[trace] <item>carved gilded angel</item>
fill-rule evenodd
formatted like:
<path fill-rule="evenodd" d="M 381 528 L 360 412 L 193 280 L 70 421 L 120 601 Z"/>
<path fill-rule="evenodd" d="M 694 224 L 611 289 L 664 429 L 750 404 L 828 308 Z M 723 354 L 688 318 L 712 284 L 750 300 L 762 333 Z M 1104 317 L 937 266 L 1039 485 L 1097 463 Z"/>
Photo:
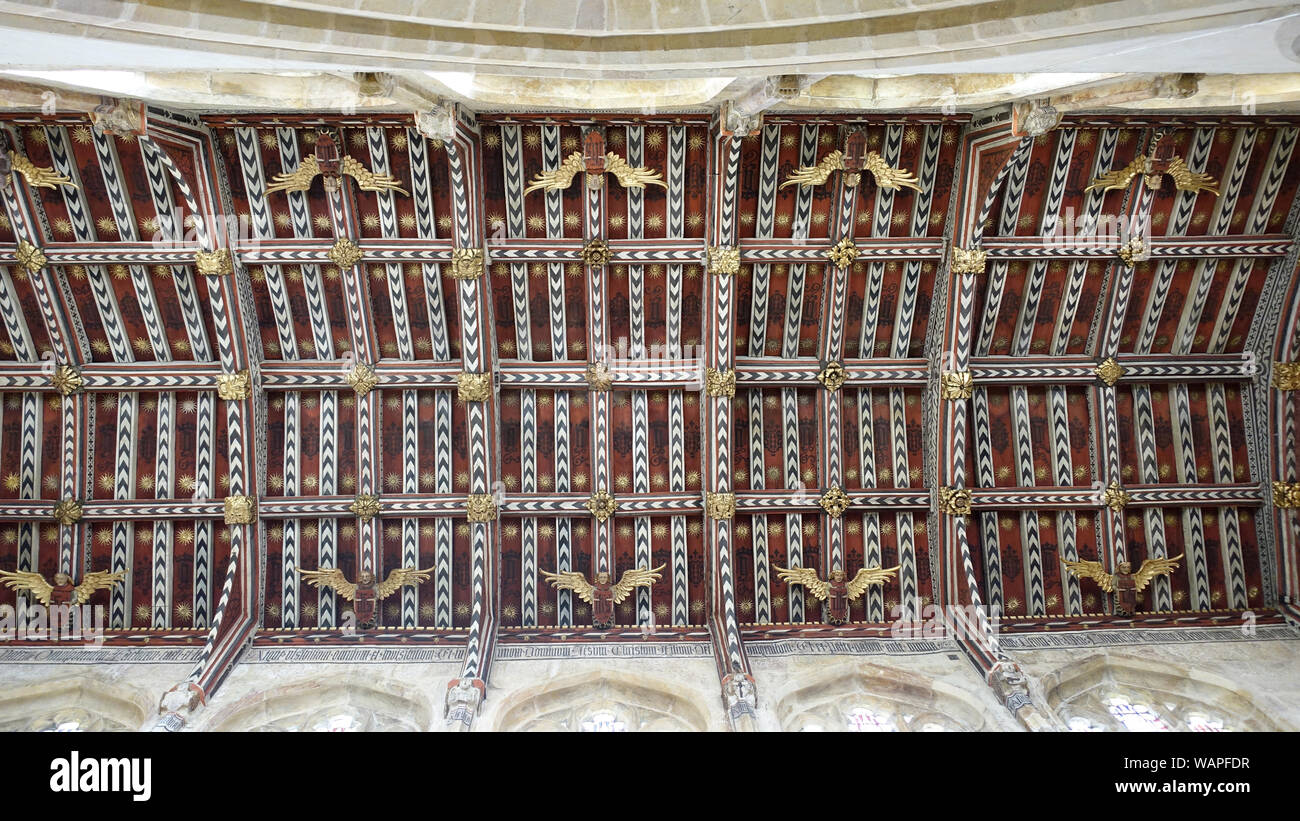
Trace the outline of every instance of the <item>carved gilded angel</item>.
<path fill-rule="evenodd" d="M 594 169 L 588 167 L 581 152 L 573 152 L 555 169 L 539 172 L 524 191 L 525 195 L 535 190 L 562 190 L 568 188 L 577 174 L 585 169 L 593 179 L 600 180 L 603 173 L 612 173 L 624 188 L 644 188 L 648 183 L 667 188 L 660 172 L 651 170 L 645 167 L 632 167 L 622 158 L 612 152 L 606 152 L 602 162 Z"/>
<path fill-rule="evenodd" d="M 1144 590 L 1156 576 L 1171 574 L 1178 566 L 1178 561 L 1183 558 L 1183 553 L 1174 558 L 1147 558 L 1134 575 L 1130 561 L 1121 562 L 1114 574 L 1107 573 L 1100 561 L 1076 561 L 1062 560 L 1068 571 L 1079 577 L 1094 580 L 1104 592 L 1116 594 L 1115 614 L 1131 617 L 1137 610 L 1137 594 Z"/>
<path fill-rule="evenodd" d="M 298 569 L 299 573 L 306 582 L 319 588 L 332 588 L 345 599 L 353 602 L 354 610 L 359 626 L 369 628 L 376 624 L 376 603 L 390 596 L 404 586 L 414 586 L 427 580 L 433 569 L 423 569 L 400 567 L 392 570 L 382 583 L 378 583 L 374 574 L 369 571 L 361 571 L 356 584 L 349 582 L 339 568 L 308 570 Z"/>
<path fill-rule="evenodd" d="M 621 603 L 637 587 L 650 587 L 661 578 L 661 572 L 666 564 L 653 569 L 632 568 L 625 571 L 617 584 L 611 584 L 611 574 L 603 571 L 596 574 L 594 583 L 588 583 L 583 573 L 575 572 L 552 573 L 542 570 L 542 575 L 557 589 L 572 589 L 581 600 L 592 605 L 593 625 L 599 629 L 608 629 L 614 625 L 614 605 Z"/>
<path fill-rule="evenodd" d="M 315 155 L 307 155 L 293 171 L 275 175 L 266 189 L 266 195 L 279 191 L 308 191 L 316 175 L 324 175 L 329 180 L 337 180 L 341 174 L 351 176 L 357 181 L 359 189 L 366 191 L 396 191 L 404 195 L 409 195 L 391 175 L 379 175 L 368 170 L 358 161 L 350 156 L 343 156 L 337 164 L 337 171 L 331 174 L 321 165 Z"/>
<path fill-rule="evenodd" d="M 74 586 L 71 575 L 60 572 L 55 574 L 52 583 L 46 581 L 39 573 L 22 571 L 0 571 L 0 581 L 13 590 L 31 593 L 33 597 L 43 605 L 58 604 L 80 605 L 87 603 L 96 590 L 112 588 L 125 580 L 125 571 L 112 572 L 96 571 L 87 573 L 80 584 Z"/>
<path fill-rule="evenodd" d="M 1170 175 L 1179 191 L 1208 191 L 1216 196 L 1219 194 L 1217 181 L 1211 175 L 1191 171 L 1182 158 L 1175 156 L 1166 160 L 1148 156 L 1140 156 L 1131 161 L 1127 166 L 1101 174 L 1085 189 L 1089 191 L 1100 188 L 1106 191 L 1126 188 L 1134 177 L 1141 174 L 1145 184 L 1153 190 L 1158 190 L 1163 184 L 1163 175 Z"/>
<path fill-rule="evenodd" d="M 829 580 L 824 581 L 819 578 L 815 570 L 808 568 L 785 568 L 774 566 L 780 578 L 790 584 L 801 584 L 808 593 L 818 600 L 828 604 L 828 622 L 832 625 L 839 625 L 848 622 L 849 603 L 857 600 L 865 593 L 868 587 L 883 585 L 897 573 L 899 565 L 891 568 L 865 567 L 859 570 L 851 581 L 843 570 L 832 570 Z"/>
<path fill-rule="evenodd" d="M 68 176 L 59 174 L 52 168 L 41 167 L 37 166 L 27 157 L 10 150 L 8 154 L 11 170 L 20 173 L 26 180 L 29 186 L 33 188 L 47 188 L 52 189 L 60 185 L 76 188 L 76 184 Z"/>
<path fill-rule="evenodd" d="M 905 187 L 920 191 L 919 179 L 911 172 L 890 166 L 878 152 L 873 151 L 866 154 L 859 163 L 851 162 L 841 150 L 835 150 L 827 154 L 816 166 L 802 167 L 791 173 L 781 187 L 796 184 L 803 186 L 812 186 L 824 184 L 833 171 L 842 171 L 846 173 L 846 184 L 852 187 L 858 184 L 861 171 L 865 170 L 870 172 L 879 188 L 895 190 Z"/>

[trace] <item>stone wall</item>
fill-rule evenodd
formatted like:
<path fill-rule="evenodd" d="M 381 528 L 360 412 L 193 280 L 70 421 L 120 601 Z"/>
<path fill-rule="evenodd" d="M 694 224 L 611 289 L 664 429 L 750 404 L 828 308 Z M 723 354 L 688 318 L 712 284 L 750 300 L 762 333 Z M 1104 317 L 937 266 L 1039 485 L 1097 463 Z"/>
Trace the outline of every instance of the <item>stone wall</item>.
<path fill-rule="evenodd" d="M 1058 730 L 1086 712 L 1097 727 L 1107 729 L 1106 699 L 1118 692 L 1160 714 L 1179 730 L 1190 712 L 1222 720 L 1228 729 L 1300 730 L 1300 640 L 1277 628 L 1264 640 L 1184 640 L 1136 645 L 1007 649 L 1026 675 L 1033 703 Z M 847 729 L 872 717 L 902 730 L 1016 731 L 1022 729 L 954 644 L 846 642 L 841 653 L 805 653 L 793 642 L 768 644 L 753 655 L 752 670 L 758 695 L 753 727 L 763 731 Z M 496 665 L 474 731 L 588 729 L 722 731 L 729 728 L 712 656 L 679 648 L 646 653 L 647 644 L 553 649 L 546 645 L 519 652 L 508 645 Z M 218 692 L 191 715 L 186 730 L 279 730 L 348 729 L 445 731 L 443 699 L 460 666 L 453 657 L 406 656 L 389 651 L 339 650 L 291 655 L 265 649 L 248 651 Z M 104 729 L 147 729 L 156 722 L 160 697 L 188 674 L 190 664 L 139 662 L 148 655 L 132 651 L 106 663 L 0 662 L 0 728 L 14 730 L 63 721 Z"/>

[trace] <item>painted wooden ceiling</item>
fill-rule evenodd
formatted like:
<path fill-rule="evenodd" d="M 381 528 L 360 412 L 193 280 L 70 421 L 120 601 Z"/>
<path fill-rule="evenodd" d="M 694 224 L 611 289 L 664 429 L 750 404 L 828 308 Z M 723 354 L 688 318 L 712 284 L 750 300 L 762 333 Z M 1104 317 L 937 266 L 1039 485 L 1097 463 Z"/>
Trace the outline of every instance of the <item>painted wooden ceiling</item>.
<path fill-rule="evenodd" d="M 1276 118 L 1074 117 L 1040 137 L 1015 135 L 1007 122 L 936 116 L 775 115 L 753 134 L 725 135 L 709 116 L 458 116 L 445 133 L 426 134 L 404 117 L 185 116 L 150 108 L 144 133 L 112 134 L 77 116 L 6 115 L 15 151 L 77 183 L 40 189 L 11 173 L 0 230 L 0 569 L 126 570 L 128 583 L 102 596 L 116 643 L 204 647 L 197 680 L 211 684 L 244 644 L 339 643 L 346 602 L 302 583 L 295 569 L 340 566 L 348 577 L 406 566 L 434 568 L 428 580 L 386 600 L 367 641 L 464 645 L 468 679 L 483 678 L 497 641 L 637 639 L 712 642 L 721 669 L 747 669 L 744 643 L 779 637 L 887 636 L 896 617 L 934 603 L 998 606 L 1008 630 L 1036 630 L 1092 624 L 1214 624 L 1249 610 L 1280 620 L 1296 594 L 1294 513 L 1271 506 L 1270 481 L 1299 479 L 1284 433 L 1294 422 L 1294 397 L 1268 388 L 1271 362 L 1296 359 L 1297 121 Z M 1184 554 L 1180 569 L 1146 592 L 1149 614 L 1120 620 L 1095 585 L 1064 575 L 1061 559 L 1133 560 Z M 662 173 L 663 187 L 584 186 L 524 193 L 531 180 L 578 150 L 591 127 L 619 157 Z M 664 564 L 663 580 L 620 604 L 614 631 L 592 631 L 589 605 L 544 583 L 542 570 L 614 571 Z M 867 592 L 842 628 L 824 626 L 822 608 L 774 571 L 792 565 L 830 570 L 899 565 L 897 582 Z M 341 151 L 410 192 L 362 191 L 355 182 L 267 193 L 269 181 L 313 154 L 319 126 L 334 128 Z M 848 184 L 841 173 L 816 186 L 781 185 L 797 167 L 815 165 L 858 130 L 889 165 L 914 172 L 919 190 Z M 1157 147 L 1218 180 L 1218 196 L 1132 181 L 1112 191 L 1086 190 L 1093 178 Z M 1148 246 L 1131 267 L 1118 256 L 1121 241 L 1070 238 L 1075 226 L 1118 218 L 1150 223 Z M 485 401 L 465 399 L 458 378 L 490 372 L 497 388 Z M 195 250 L 233 252 L 232 271 L 204 274 Z M 228 498 L 255 500 L 254 524 L 226 523 Z M 988 254 L 976 274 L 954 272 L 954 247 Z M 221 399 L 221 376 L 250 371 L 251 392 Z M 970 397 L 945 398 L 943 373 L 970 373 Z M 613 495 L 619 509 L 604 522 L 586 508 L 598 490 Z M 609 362 L 613 389 L 590 390 L 588 364 Z M 849 494 L 850 508 L 836 517 L 819 504 L 833 486 Z M 970 512 L 941 504 L 941 488 L 970 489 Z M 82 502 L 82 518 L 60 524 L 50 513 L 65 498 Z M 478 274 L 456 262 L 461 249 L 487 249 Z M 706 389 L 706 367 L 736 380 L 733 392 Z M 734 515 L 713 515 L 713 494 L 734 494 Z M 357 262 L 331 255 L 345 237 L 361 249 Z M 1107 357 L 1123 370 L 1113 386 L 1097 376 Z M 357 515 L 360 496 L 378 496 L 378 516 Z M 76 390 L 58 390 L 65 365 L 81 377 Z M 857 256 L 835 260 L 828 251 L 847 239 Z M 1128 494 L 1127 505 L 1106 505 L 1113 482 Z M 739 248 L 735 274 L 712 262 Z M 846 380 L 832 389 L 823 377 L 838 363 Z M 26 246 L 40 248 L 45 264 L 24 265 Z M 473 511 L 472 497 L 491 499 L 489 516 Z M 585 257 L 600 239 L 610 258 Z"/>

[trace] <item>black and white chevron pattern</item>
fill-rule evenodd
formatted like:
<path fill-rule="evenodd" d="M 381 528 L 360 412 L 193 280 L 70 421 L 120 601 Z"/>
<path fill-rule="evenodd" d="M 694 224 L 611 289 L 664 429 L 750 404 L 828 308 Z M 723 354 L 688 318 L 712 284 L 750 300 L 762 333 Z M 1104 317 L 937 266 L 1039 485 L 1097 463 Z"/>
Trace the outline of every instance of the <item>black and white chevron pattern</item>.
<path fill-rule="evenodd" d="M 904 613 L 916 620 L 920 615 L 920 599 L 916 552 L 914 538 L 913 513 L 900 511 L 896 515 L 896 534 L 900 568 L 898 577 L 899 601 Z M 894 487 L 905 488 L 911 485 L 910 468 L 908 458 L 906 397 L 904 391 L 896 388 L 889 388 L 890 416 L 890 436 L 893 466 Z"/>
<path fill-rule="evenodd" d="M 136 394 L 122 393 L 118 399 L 117 434 L 115 449 L 114 499 L 124 500 L 132 498 L 136 482 L 136 460 L 135 456 L 138 398 Z M 127 571 L 128 583 L 130 580 L 131 556 L 134 540 L 134 524 L 120 521 L 114 524 L 111 572 Z M 127 583 L 113 588 L 110 597 L 110 627 L 119 629 L 128 627 L 131 610 L 131 585 Z"/>
<path fill-rule="evenodd" d="M 1135 347 L 1136 353 L 1149 353 L 1156 337 L 1160 320 L 1172 285 L 1177 265 L 1176 259 L 1162 259 L 1158 262 L 1154 284 L 1149 291 L 1138 341 Z M 1190 226 L 1198 193 L 1189 191 L 1179 193 L 1165 232 L 1167 236 L 1184 236 Z M 1212 146 L 1215 130 L 1211 128 L 1202 128 L 1197 130 L 1187 161 L 1188 167 L 1193 172 L 1203 172 Z"/>
<path fill-rule="evenodd" d="M 215 394 L 211 392 L 202 392 L 197 395 L 195 458 L 195 499 L 215 497 L 213 456 L 215 437 Z M 213 522 L 201 520 L 195 523 L 194 539 L 193 592 L 193 627 L 201 629 L 207 627 L 212 614 L 211 586 L 212 570 Z"/>
<path fill-rule="evenodd" d="M 782 436 L 785 489 L 803 491 L 805 487 L 800 472 L 798 423 L 799 417 L 796 390 L 783 388 L 781 393 L 782 411 Z M 802 544 L 802 515 L 787 513 L 785 525 L 786 541 L 786 559 L 790 567 L 803 567 Z M 788 591 L 789 621 L 797 623 L 804 621 L 804 592 L 802 586 L 790 585 Z"/>
<path fill-rule="evenodd" d="M 173 523 L 159 519 L 153 526 L 152 589 L 151 626 L 155 628 L 171 628 L 172 535 Z M 155 421 L 156 437 L 154 489 L 156 499 L 168 499 L 173 497 L 174 478 L 172 474 L 173 451 L 175 436 L 175 395 L 170 393 L 162 393 L 157 396 Z"/>
<path fill-rule="evenodd" d="M 1154 484 L 1160 481 L 1156 443 L 1156 432 L 1150 387 L 1144 384 L 1133 385 L 1135 431 L 1138 449 L 1140 478 L 1143 483 Z M 1166 536 L 1164 528 L 1163 511 L 1158 508 L 1148 508 L 1143 511 L 1147 553 L 1151 557 L 1163 558 L 1167 556 Z M 1156 610 L 1172 610 L 1172 594 L 1169 576 L 1161 576 L 1153 580 L 1153 602 Z"/>
<path fill-rule="evenodd" d="M 1222 558 L 1229 607 L 1233 609 L 1245 608 L 1247 604 L 1243 558 L 1238 511 L 1235 507 L 1220 507 L 1219 511 Z M 1226 390 L 1223 385 L 1211 383 L 1206 388 L 1210 414 L 1214 471 L 1217 483 L 1230 483 L 1234 480 L 1232 448 L 1227 407 Z"/>
<path fill-rule="evenodd" d="M 1231 227 L 1231 221 L 1243 188 L 1258 131 L 1253 128 L 1237 129 L 1227 171 L 1220 181 L 1220 194 L 1216 199 L 1206 235 L 1225 236 Z M 1178 354 L 1189 353 L 1192 349 L 1200 320 L 1209 298 L 1211 289 L 1223 260 L 1208 258 L 1198 261 L 1194 279 L 1196 287 L 1191 297 L 1184 303 L 1172 352 Z"/>
<path fill-rule="evenodd" d="M 1210 582 L 1206 551 L 1204 523 L 1200 507 L 1186 507 L 1181 510 L 1184 549 L 1187 557 L 1186 567 L 1189 579 L 1189 607 L 1193 610 L 1208 610 L 1211 606 Z M 1178 456 L 1178 481 L 1185 484 L 1197 482 L 1197 452 L 1194 437 L 1188 385 L 1179 384 L 1171 387 L 1169 394 L 1172 411 Z"/>
<path fill-rule="evenodd" d="M 334 391 L 322 391 L 320 395 L 319 418 L 319 445 L 318 486 L 320 495 L 335 495 L 338 491 L 338 394 Z M 323 518 L 318 521 L 318 568 L 332 568 L 338 566 L 337 540 L 338 534 L 336 519 Z M 327 629 L 334 627 L 338 616 L 336 594 L 331 588 L 319 588 L 318 593 L 318 607 L 317 626 Z"/>
<path fill-rule="evenodd" d="M 995 486 L 995 471 L 992 445 L 988 397 L 986 389 L 977 385 L 973 393 L 972 401 L 976 487 L 987 488 Z M 981 542 L 984 552 L 984 574 L 987 591 L 986 599 L 991 612 L 1005 613 L 997 512 L 983 510 L 978 512 L 981 531 Z"/>
<path fill-rule="evenodd" d="M 1026 184 L 1029 161 L 1033 140 L 1027 139 L 1022 141 L 995 180 L 984 206 L 986 210 L 991 208 L 993 198 L 1002 182 L 1006 184 L 998 226 L 999 234 L 1006 235 L 1013 234 L 1017 225 Z M 1006 260 L 994 258 L 988 266 L 987 285 L 979 337 L 975 349 L 975 355 L 987 355 L 992 344 L 1007 278 L 1008 264 Z M 977 234 L 981 235 L 988 215 L 983 213 L 982 220 L 976 228 Z"/>

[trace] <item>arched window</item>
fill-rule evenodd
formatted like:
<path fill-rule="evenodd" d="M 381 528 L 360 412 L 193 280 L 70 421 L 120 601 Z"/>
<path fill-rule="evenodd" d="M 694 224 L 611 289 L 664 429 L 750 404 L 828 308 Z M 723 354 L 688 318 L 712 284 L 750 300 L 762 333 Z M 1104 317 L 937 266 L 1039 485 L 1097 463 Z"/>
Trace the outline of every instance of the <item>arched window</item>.
<path fill-rule="evenodd" d="M 690 690 L 644 677 L 634 677 L 610 670 L 576 675 L 507 695 L 495 724 L 495 729 L 503 731 L 596 732 L 699 731 L 710 729 L 709 717 L 698 705 L 706 702 L 703 694 L 693 698 Z"/>
<path fill-rule="evenodd" d="M 1196 732 L 1224 732 L 1229 730 L 1225 725 L 1222 719 L 1212 717 L 1201 711 L 1192 711 L 1187 714 L 1185 721 L 1189 729 Z"/>
<path fill-rule="evenodd" d="M 849 712 L 847 719 L 847 729 L 852 732 L 898 732 L 898 728 L 893 719 L 888 713 L 879 712 L 863 707 L 858 707 Z"/>
<path fill-rule="evenodd" d="M 1063 724 L 1072 731 L 1167 732 L 1227 732 L 1235 730 L 1278 730 L 1276 723 L 1252 704 L 1248 696 L 1229 687 L 1231 682 L 1216 683 L 1209 675 L 1150 660 L 1107 657 L 1098 655 L 1067 666 L 1042 678 L 1048 704 L 1055 709 Z"/>
<path fill-rule="evenodd" d="M 1170 725 L 1144 701 L 1133 702 L 1125 695 L 1115 695 L 1108 699 L 1107 708 L 1110 715 L 1126 729 L 1133 732 L 1166 732 L 1170 730 Z"/>
<path fill-rule="evenodd" d="M 967 694 L 945 684 L 920 676 L 870 664 L 848 666 L 806 683 L 777 700 L 775 710 L 782 726 L 788 730 L 806 732 L 937 732 L 981 729 L 985 724 L 984 706 L 970 701 Z"/>
<path fill-rule="evenodd" d="M 69 708 L 38 717 L 30 724 L 30 730 L 38 732 L 96 732 L 105 729 L 104 722 L 99 718 L 82 709 L 74 708 Z"/>
<path fill-rule="evenodd" d="M 369 714 L 356 709 L 340 709 L 336 708 L 315 716 L 307 724 L 304 729 L 314 732 L 364 732 L 371 718 Z"/>
<path fill-rule="evenodd" d="M 1074 732 L 1102 732 L 1106 730 L 1106 727 L 1093 721 L 1085 716 L 1077 715 L 1067 719 L 1067 725 L 1070 730 Z"/>
<path fill-rule="evenodd" d="M 57 732 L 114 732 L 139 730 L 151 715 L 151 698 L 147 695 L 85 677 L 71 678 L 6 689 L 0 695 L 0 731 Z"/>
<path fill-rule="evenodd" d="M 369 683 L 347 676 L 334 679 L 303 682 L 248 696 L 215 715 L 203 728 L 222 731 L 282 732 L 413 732 L 429 729 L 433 718 L 427 698 L 396 683 L 386 684 L 383 691 Z"/>
<path fill-rule="evenodd" d="M 591 714 L 580 722 L 581 732 L 626 732 L 626 723 L 620 720 L 614 713 L 607 711 L 600 711 Z"/>

